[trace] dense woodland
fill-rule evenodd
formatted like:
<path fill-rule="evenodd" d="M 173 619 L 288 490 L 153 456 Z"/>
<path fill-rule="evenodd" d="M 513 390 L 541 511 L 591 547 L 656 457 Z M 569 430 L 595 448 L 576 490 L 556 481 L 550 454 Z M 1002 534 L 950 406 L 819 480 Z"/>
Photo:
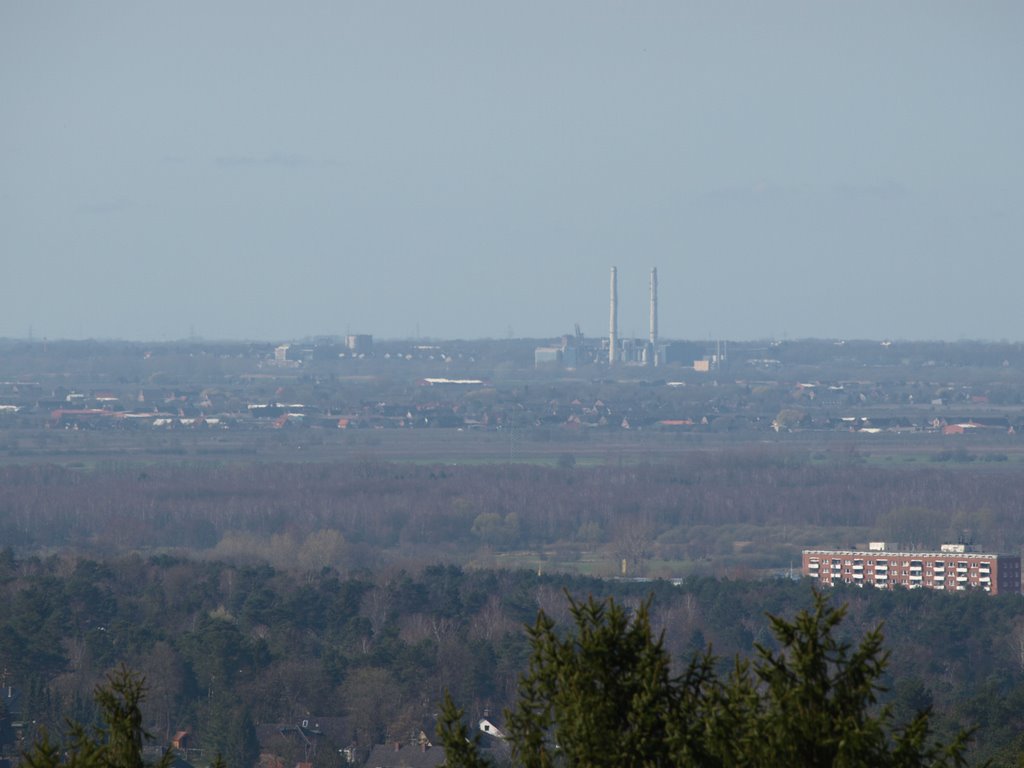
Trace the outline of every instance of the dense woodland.
<path fill-rule="evenodd" d="M 434 731 L 443 691 L 450 690 L 471 716 L 499 712 L 512 701 L 530 649 L 523 629 L 542 608 L 561 625 L 570 622 L 566 595 L 615 596 L 631 607 L 653 594 L 652 622 L 679 666 L 710 645 L 722 670 L 773 640 L 765 612 L 790 617 L 813 602 L 809 585 L 784 577 L 803 547 L 844 545 L 876 538 L 925 547 L 964 537 L 999 551 L 1020 551 L 1024 479 L 1007 462 L 917 461 L 881 466 L 855 451 L 803 451 L 773 446 L 725 451 L 692 451 L 660 461 L 456 466 L 360 460 L 297 464 L 101 464 L 76 468 L 42 464 L 0 467 L 0 602 L 0 673 L 8 694 L 0 718 L 1 750 L 13 754 L 45 726 L 60 731 L 65 717 L 94 722 L 93 687 L 122 662 L 146 675 L 151 690 L 144 707 L 147 726 L 165 746 L 178 730 L 190 733 L 190 758 L 201 764 L 220 751 L 231 768 L 250 768 L 262 749 L 290 764 L 309 758 L 317 768 L 342 764 L 346 748 L 360 761 L 374 744 Z M 971 759 L 1012 765 L 1024 751 L 1024 601 L 1020 596 L 839 589 L 833 598 L 850 606 L 842 631 L 852 642 L 882 622 L 890 657 L 886 699 L 902 722 L 931 705 L 941 736 L 976 724 Z M 613 579 L 625 559 L 629 575 L 656 578 L 642 582 Z M 315 733 L 296 730 L 303 721 L 316 724 Z M 655 577 L 680 577 L 678 587 Z"/>
<path fill-rule="evenodd" d="M 662 581 L 640 584 L 502 571 L 467 571 L 452 565 L 431 565 L 415 573 L 388 569 L 342 575 L 333 569 L 282 571 L 266 565 L 237 566 L 167 556 L 118 558 L 104 562 L 67 556 L 17 558 L 7 549 L 0 560 L 0 665 L 7 683 L 21 692 L 17 715 L 29 740 L 40 724 L 59 731 L 66 715 L 86 723 L 95 719 L 91 691 L 109 669 L 123 662 L 145 675 L 151 688 L 145 705 L 146 725 L 165 745 L 177 730 L 189 730 L 196 748 L 224 753 L 229 765 L 252 765 L 261 743 L 286 761 L 310 757 L 318 767 L 340 763 L 339 749 L 353 745 L 362 756 L 371 745 L 433 730 L 443 691 L 447 690 L 475 716 L 510 704 L 529 651 L 524 628 L 541 608 L 560 625 L 571 624 L 563 588 L 576 595 L 614 595 L 632 607 L 653 594 L 652 625 L 680 665 L 710 644 L 725 671 L 735 655 L 750 656 L 755 643 L 773 645 L 767 613 L 791 616 L 813 602 L 808 584 L 779 579 L 758 582 L 693 578 L 676 587 Z M 940 736 L 968 723 L 978 725 L 972 757 L 996 757 L 1005 765 L 1024 748 L 1024 603 L 1018 597 L 898 591 L 890 593 L 842 589 L 833 598 L 850 606 L 842 630 L 851 642 L 882 622 L 892 662 L 884 681 L 898 720 L 907 720 L 921 707 L 934 706 Z M 281 730 L 305 720 L 324 725 L 313 751 Z M 7 719 L 0 733 L 9 752 L 18 734 Z"/>
<path fill-rule="evenodd" d="M 67 550 L 105 556 L 126 552 L 189 554 L 240 563 L 266 562 L 282 569 L 349 571 L 386 565 L 413 568 L 439 561 L 489 567 L 528 562 L 531 567 L 573 569 L 593 575 L 616 575 L 624 558 L 630 575 L 675 577 L 691 574 L 744 576 L 781 571 L 798 562 L 801 547 L 847 546 L 874 538 L 923 548 L 965 538 L 1000 552 L 1017 552 L 1024 543 L 1024 475 L 990 462 L 961 463 L 954 468 L 928 461 L 882 469 L 855 452 L 821 453 L 750 449 L 725 452 L 692 452 L 666 462 L 585 466 L 488 465 L 444 466 L 355 461 L 329 464 L 111 465 L 88 471 L 41 465 L 0 467 L 0 540 L 21 553 Z"/>
<path fill-rule="evenodd" d="M 754 659 L 738 658 L 727 675 L 716 669 L 717 661 L 710 653 L 695 654 L 681 672 L 674 670 L 672 658 L 651 626 L 649 600 L 630 610 L 613 599 L 570 600 L 573 628 L 560 627 L 542 611 L 528 633 L 531 652 L 527 671 L 521 679 L 517 700 L 509 711 L 503 739 L 515 767 L 542 768 L 558 765 L 597 768 L 644 768 L 666 766 L 710 768 L 800 766 L 804 768 L 960 768 L 967 765 L 965 751 L 971 732 L 963 729 L 951 739 L 934 738 L 931 709 L 921 709 L 909 723 L 899 720 L 892 705 L 879 706 L 880 679 L 889 664 L 880 629 L 871 630 L 854 643 L 835 636 L 847 609 L 830 605 L 828 596 L 817 594 L 812 609 L 800 610 L 794 617 L 768 616 L 776 647 L 756 642 Z M 446 694 L 439 730 L 445 745 L 445 764 L 451 768 L 488 768 L 491 764 L 454 701 Z"/>

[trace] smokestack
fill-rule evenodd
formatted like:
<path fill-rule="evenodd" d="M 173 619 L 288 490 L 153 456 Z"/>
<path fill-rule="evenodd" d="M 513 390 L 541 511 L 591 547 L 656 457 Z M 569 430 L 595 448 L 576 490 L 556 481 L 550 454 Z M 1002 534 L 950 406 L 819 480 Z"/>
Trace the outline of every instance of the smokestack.
<path fill-rule="evenodd" d="M 650 329 L 649 336 L 651 361 L 655 367 L 659 364 L 657 347 L 658 327 L 657 300 L 658 285 L 657 268 L 651 268 L 650 279 Z"/>
<path fill-rule="evenodd" d="M 610 282 L 610 313 L 609 336 L 609 365 L 614 365 L 617 361 L 617 346 L 618 338 L 617 315 L 617 270 L 615 266 L 611 267 Z"/>

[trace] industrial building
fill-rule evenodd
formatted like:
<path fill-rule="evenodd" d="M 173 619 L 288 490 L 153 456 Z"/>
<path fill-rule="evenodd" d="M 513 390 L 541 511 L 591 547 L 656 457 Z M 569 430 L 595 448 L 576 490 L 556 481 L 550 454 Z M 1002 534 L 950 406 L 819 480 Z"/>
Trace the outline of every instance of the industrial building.
<path fill-rule="evenodd" d="M 666 362 L 666 346 L 658 341 L 658 280 L 657 267 L 650 270 L 649 297 L 649 331 L 647 339 L 622 338 L 619 333 L 618 320 L 618 281 L 617 268 L 613 266 L 610 271 L 609 332 L 607 336 L 601 338 L 599 347 L 584 344 L 583 335 L 577 323 L 575 336 L 563 336 L 560 343 L 535 348 L 534 361 L 536 368 L 575 368 L 579 365 L 606 362 L 609 366 L 628 365 L 660 366 Z"/>
<path fill-rule="evenodd" d="M 910 589 L 923 588 L 952 592 L 976 589 L 993 594 L 1019 594 L 1021 590 L 1020 556 L 979 552 L 965 544 L 943 544 L 938 551 L 909 551 L 897 548 L 888 548 L 884 542 L 871 542 L 865 550 L 804 550 L 802 554 L 802 574 L 822 586 L 830 586 L 841 582 L 884 589 L 902 587 Z"/>
<path fill-rule="evenodd" d="M 651 268 L 649 287 L 649 333 L 648 340 L 636 339 L 620 339 L 618 327 L 618 308 L 617 267 L 611 267 L 610 278 L 609 329 L 607 344 L 607 360 L 610 367 L 622 363 L 639 364 L 658 366 L 664 362 L 664 354 L 658 343 L 658 281 L 657 268 Z"/>
<path fill-rule="evenodd" d="M 649 274 L 648 329 L 647 338 L 631 338 L 620 335 L 619 317 L 618 270 L 613 265 L 610 269 L 609 298 L 609 320 L 608 333 L 593 344 L 585 344 L 578 323 L 575 336 L 563 336 L 561 342 L 535 348 L 534 363 L 537 369 L 573 369 L 581 365 L 606 363 L 609 367 L 628 366 L 660 367 L 666 365 L 682 365 L 701 372 L 708 372 L 719 369 L 728 356 L 719 341 L 714 355 L 707 355 L 705 346 L 676 342 L 665 342 L 659 339 L 658 298 L 658 269 L 652 266 Z"/>
<path fill-rule="evenodd" d="M 373 349 L 373 339 L 372 335 L 366 334 L 350 334 L 345 337 L 345 346 L 353 355 L 368 355 L 372 353 Z"/>

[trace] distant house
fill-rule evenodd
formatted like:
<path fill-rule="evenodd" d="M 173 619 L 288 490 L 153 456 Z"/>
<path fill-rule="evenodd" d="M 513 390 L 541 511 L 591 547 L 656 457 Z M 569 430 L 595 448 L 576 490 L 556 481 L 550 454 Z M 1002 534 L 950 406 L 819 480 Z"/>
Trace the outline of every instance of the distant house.
<path fill-rule="evenodd" d="M 480 741 L 480 746 L 483 751 L 483 755 L 489 759 L 493 765 L 505 765 L 510 763 L 511 744 L 508 740 L 508 735 L 500 721 L 492 716 L 489 711 L 485 709 L 483 716 L 478 723 L 478 728 L 481 733 L 485 734 L 490 738 L 485 738 Z"/>
<path fill-rule="evenodd" d="M 255 728 L 261 751 L 261 768 L 284 768 L 288 765 L 294 765 L 293 760 L 298 760 L 299 764 L 315 762 L 317 755 L 337 750 L 343 752 L 343 745 L 350 743 L 351 728 L 347 719 L 339 717 L 308 717 L 293 723 L 261 724 Z M 347 762 L 353 762 L 349 753 L 344 753 Z"/>
<path fill-rule="evenodd" d="M 487 716 L 480 719 L 478 726 L 481 732 L 500 739 L 506 738 L 506 734 L 504 732 L 492 719 Z"/>
<path fill-rule="evenodd" d="M 662 429 L 671 430 L 685 429 L 692 428 L 694 424 L 693 419 L 662 419 L 656 422 L 657 426 Z"/>
<path fill-rule="evenodd" d="M 425 734 L 421 731 L 418 741 L 407 744 L 397 742 L 375 746 L 365 764 L 365 768 L 436 768 L 445 764 L 445 752 L 443 747 L 436 747 L 431 744 Z"/>

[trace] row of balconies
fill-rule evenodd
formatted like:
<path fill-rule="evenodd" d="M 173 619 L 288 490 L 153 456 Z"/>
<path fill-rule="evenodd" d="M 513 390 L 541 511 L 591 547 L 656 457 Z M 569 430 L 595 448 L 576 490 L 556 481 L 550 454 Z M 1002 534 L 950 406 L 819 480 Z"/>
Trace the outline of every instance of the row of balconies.
<path fill-rule="evenodd" d="M 925 586 L 942 589 L 946 588 L 946 566 L 938 566 L 931 569 L 929 583 L 925 584 L 923 578 L 923 565 L 915 564 L 909 567 L 909 577 L 907 585 L 911 588 Z M 968 567 L 959 564 L 955 570 L 956 590 L 964 590 L 970 580 L 987 591 L 991 590 L 991 565 L 983 562 L 975 575 L 975 582 L 968 575 Z M 873 568 L 868 570 L 868 575 L 877 586 L 887 587 L 889 583 L 888 564 L 876 564 Z M 864 583 L 864 562 L 853 561 L 852 570 L 853 583 Z M 843 568 L 840 562 L 825 563 L 831 572 L 831 580 L 843 579 Z M 818 577 L 821 571 L 819 562 L 810 562 L 808 568 L 811 576 Z M 845 572 L 849 578 L 851 571 L 848 567 Z"/>
<path fill-rule="evenodd" d="M 914 584 L 924 584 L 943 589 L 947 583 L 946 576 L 933 577 L 925 583 L 923 576 L 909 576 L 905 583 Z M 983 586 L 989 586 L 992 582 L 991 577 L 982 577 L 975 580 L 970 580 L 966 577 L 956 577 L 955 582 L 958 587 L 973 584 Z M 869 582 L 887 584 L 891 581 L 888 576 L 880 574 L 868 579 Z M 855 581 L 860 582 L 864 580 L 864 574 L 850 574 L 847 580 L 851 579 Z M 832 576 L 826 581 L 838 581 L 843 580 L 842 576 Z M 900 579 L 892 579 L 893 583 L 901 583 Z M 811 574 L 813 578 L 818 578 L 819 574 Z M 948 583 L 954 583 L 952 578 Z"/>
<path fill-rule="evenodd" d="M 904 584 L 911 589 L 927 587 L 935 589 L 946 589 L 946 577 L 942 574 L 932 576 L 926 584 L 922 575 L 910 575 L 908 580 Z M 875 573 L 872 579 L 867 582 L 878 588 L 889 588 L 890 580 L 886 573 Z M 965 575 L 955 576 L 955 590 L 962 591 L 967 589 L 969 578 Z M 974 586 L 979 586 L 986 592 L 991 592 L 991 578 L 987 576 L 980 576 Z M 865 584 L 863 573 L 852 573 L 852 584 Z M 811 576 L 818 576 L 816 564 L 810 563 L 809 568 L 813 571 Z M 839 580 L 843 577 L 837 572 L 832 574 L 830 578 L 833 581 Z"/>
<path fill-rule="evenodd" d="M 911 565 L 908 569 L 911 575 L 919 574 L 923 572 L 923 565 Z M 889 566 L 885 564 L 876 564 L 873 568 L 874 572 L 888 572 Z M 991 570 L 989 565 L 985 564 L 978 569 L 979 575 L 990 575 Z M 935 566 L 930 571 L 935 574 L 946 574 L 946 566 Z M 860 572 L 864 570 L 864 564 L 855 562 L 852 566 L 853 572 Z M 837 573 L 842 571 L 842 564 L 838 563 L 829 564 L 832 571 Z M 957 574 L 964 575 L 968 573 L 969 569 L 965 566 L 959 566 L 955 569 Z M 810 570 L 820 570 L 820 563 L 812 562 L 807 565 Z"/>

